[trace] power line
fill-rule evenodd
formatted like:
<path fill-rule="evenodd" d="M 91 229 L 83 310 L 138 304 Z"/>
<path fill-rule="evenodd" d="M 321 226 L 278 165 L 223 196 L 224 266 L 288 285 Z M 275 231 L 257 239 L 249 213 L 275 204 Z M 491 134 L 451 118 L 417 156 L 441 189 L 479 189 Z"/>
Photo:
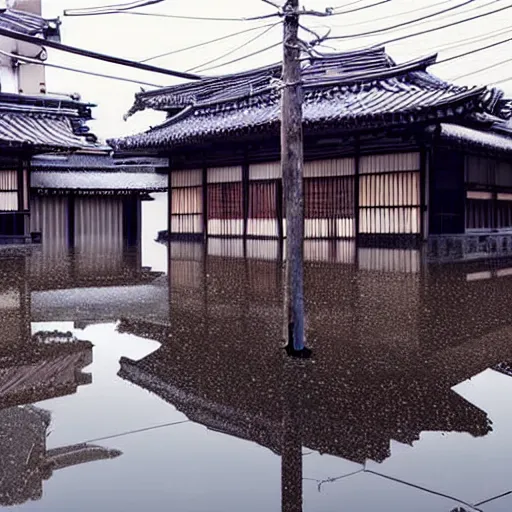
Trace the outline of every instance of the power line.
<path fill-rule="evenodd" d="M 457 42 L 444 46 L 440 48 L 438 46 L 430 47 L 430 51 L 444 52 L 453 49 L 483 41 L 497 37 L 504 34 L 509 33 L 512 29 L 509 27 L 491 34 L 486 34 L 458 40 Z"/>
<path fill-rule="evenodd" d="M 164 0 L 141 0 L 122 4 L 109 5 L 98 7 L 75 9 L 68 9 L 64 10 L 64 16 L 87 16 L 91 12 L 97 12 L 103 9 L 108 10 L 110 9 L 123 10 L 138 8 L 156 4 L 161 2 Z"/>
<path fill-rule="evenodd" d="M 260 33 L 254 37 L 244 43 L 229 51 L 207 62 L 194 67 L 187 70 L 187 72 L 197 71 L 197 70 L 201 71 L 206 66 L 222 60 L 227 57 L 235 53 L 255 41 L 259 39 L 272 30 L 272 29 L 281 24 L 281 22 L 278 22 L 265 29 Z M 213 69 L 211 68 L 205 68 L 208 69 Z"/>
<path fill-rule="evenodd" d="M 509 77 L 492 82 L 493 85 L 498 85 L 507 82 L 512 81 L 512 76 L 509 76 Z"/>
<path fill-rule="evenodd" d="M 512 41 L 512 37 L 507 39 L 490 44 L 483 47 L 468 51 L 464 53 L 446 58 L 443 59 L 435 63 L 434 65 L 442 64 L 450 61 L 468 56 L 485 50 L 505 44 Z"/>
<path fill-rule="evenodd" d="M 448 28 L 452 28 L 453 27 L 467 22 L 472 21 L 504 11 L 512 8 L 512 5 L 508 5 L 508 6 L 498 9 L 484 13 L 461 20 L 455 21 L 448 24 L 428 29 L 418 32 L 401 36 L 396 37 L 385 41 L 380 42 L 377 44 L 371 46 L 373 47 L 378 46 L 382 46 L 401 41 L 411 38 L 427 34 Z"/>
<path fill-rule="evenodd" d="M 55 64 L 44 62 L 26 57 L 21 56 L 0 50 L 0 54 L 30 64 L 59 69 L 97 77 L 132 83 L 140 85 L 146 85 L 151 87 L 160 88 L 164 87 L 164 86 L 147 82 L 121 77 L 77 69 Z"/>
<path fill-rule="evenodd" d="M 472 72 L 467 73 L 463 75 L 461 75 L 451 80 L 459 80 L 463 78 L 489 70 L 504 64 L 509 64 L 510 62 L 510 58 L 507 59 L 499 62 L 485 67 Z"/>
<path fill-rule="evenodd" d="M 355 0 L 355 1 L 347 3 L 347 4 L 337 6 L 332 8 L 333 11 L 335 11 L 349 7 L 353 5 L 359 4 L 368 1 L 366 0 Z"/>
<path fill-rule="evenodd" d="M 43 45 L 50 48 L 65 52 L 90 58 L 123 66 L 185 79 L 198 80 L 202 78 L 198 75 L 166 69 L 122 58 L 112 56 L 88 50 L 78 48 L 49 40 L 43 40 L 37 37 L 32 36 L 9 30 L 0 27 L 0 35 L 8 38 L 33 44 L 39 46 Z"/>
<path fill-rule="evenodd" d="M 160 13 L 151 13 L 135 11 L 122 10 L 112 9 L 112 10 L 87 14 L 87 16 L 96 16 L 116 14 L 120 14 L 141 16 L 174 19 L 201 21 L 230 22 L 246 22 L 257 21 L 276 17 L 281 15 L 276 13 L 258 16 L 244 17 L 207 17 L 188 15 L 176 15 Z"/>
<path fill-rule="evenodd" d="M 408 11 L 399 13 L 401 17 L 409 14 L 414 14 L 414 13 L 429 9 L 450 3 L 453 3 L 454 0 L 443 0 L 443 1 Z M 397 17 L 396 13 L 391 15 L 389 15 L 377 18 L 371 20 L 363 21 L 355 23 L 350 23 L 350 27 L 366 25 L 370 23 L 374 23 L 387 20 L 388 19 L 392 19 Z M 333 25 L 332 28 L 345 28 L 345 26 L 342 27 L 338 25 Z"/>
<path fill-rule="evenodd" d="M 272 24 L 268 24 L 256 27 L 252 27 L 241 31 L 236 32 L 220 37 L 196 44 L 186 47 L 164 53 L 141 60 L 140 62 L 146 62 L 160 58 L 180 53 L 201 47 L 206 46 L 210 44 L 228 39 L 240 35 L 258 30 L 262 28 L 266 28 L 274 25 Z"/>
<path fill-rule="evenodd" d="M 341 36 L 332 36 L 327 39 L 334 40 L 349 39 L 365 37 L 401 28 L 413 24 L 417 23 L 421 21 L 433 18 L 445 13 L 450 12 L 470 4 L 477 0 L 465 0 L 463 3 L 423 16 L 419 18 L 387 27 L 359 33 Z"/>
<path fill-rule="evenodd" d="M 357 12 L 371 8 L 390 2 L 392 0 L 381 0 L 377 2 L 376 3 L 361 7 L 348 10 L 340 12 L 332 12 L 331 11 L 330 16 L 335 16 L 349 14 L 356 12 Z"/>
<path fill-rule="evenodd" d="M 213 69 L 217 69 L 246 59 L 266 52 L 279 46 L 282 45 L 282 42 L 278 42 L 274 44 L 246 55 L 218 65 L 203 69 L 202 71 L 209 71 Z"/>

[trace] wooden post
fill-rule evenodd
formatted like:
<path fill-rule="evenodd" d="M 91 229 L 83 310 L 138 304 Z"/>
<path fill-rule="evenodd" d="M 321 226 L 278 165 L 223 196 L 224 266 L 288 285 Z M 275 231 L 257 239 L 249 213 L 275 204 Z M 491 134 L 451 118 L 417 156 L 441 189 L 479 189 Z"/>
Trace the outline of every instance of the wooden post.
<path fill-rule="evenodd" d="M 288 352 L 293 355 L 305 355 L 304 324 L 304 288 L 303 251 L 304 229 L 303 170 L 302 96 L 303 90 L 301 80 L 300 51 L 298 35 L 299 25 L 299 0 L 287 0 L 284 9 L 283 87 L 281 109 L 281 160 L 286 210 L 286 270 L 284 296 L 284 334 Z"/>

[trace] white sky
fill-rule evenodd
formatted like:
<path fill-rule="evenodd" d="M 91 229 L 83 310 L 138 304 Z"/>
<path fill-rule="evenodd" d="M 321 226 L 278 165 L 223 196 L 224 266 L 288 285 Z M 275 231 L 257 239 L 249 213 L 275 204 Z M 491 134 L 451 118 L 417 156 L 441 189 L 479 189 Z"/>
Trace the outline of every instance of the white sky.
<path fill-rule="evenodd" d="M 87 17 L 63 17 L 62 10 L 118 3 L 123 0 L 43 0 L 43 16 L 48 17 L 62 17 L 62 43 L 134 60 L 138 60 L 274 21 L 247 22 L 193 21 L 125 14 Z M 163 113 L 138 113 L 127 122 L 123 121 L 123 115 L 131 106 L 134 94 L 141 86 L 47 68 L 48 92 L 80 92 L 83 99 L 99 105 L 93 112 L 97 120 L 90 125 L 96 134 L 105 138 L 141 131 L 163 120 Z M 439 60 L 512 37 L 512 9 L 454 27 L 386 46 L 389 53 L 398 63 L 439 51 Z M 391 0 L 386 4 L 354 13 L 325 18 L 307 17 L 302 20 L 308 27 L 332 27 L 332 36 L 347 35 L 386 27 L 417 18 L 464 3 L 463 0 Z M 433 67 L 429 70 L 445 79 L 452 79 L 472 71 L 509 59 L 507 63 L 460 80 L 460 84 L 484 84 L 512 76 L 512 42 L 460 59 Z M 272 13 L 272 7 L 259 0 L 198 0 L 192 1 L 166 0 L 160 4 L 142 9 L 143 12 L 210 17 L 242 17 Z M 470 4 L 419 24 L 368 38 L 328 42 L 337 49 L 343 50 L 377 43 L 396 36 L 428 29 L 506 6 L 512 6 L 512 0 L 475 0 Z M 180 81 L 164 75 L 129 69 L 52 50 L 48 62 L 103 73 L 126 77 L 161 85 L 169 85 Z M 183 71 L 211 60 L 256 36 L 259 32 L 255 31 L 211 45 L 152 61 L 154 65 Z M 279 47 L 234 64 L 213 70 L 207 74 L 235 72 L 279 61 L 281 52 Z M 281 37 L 281 27 L 276 27 L 262 37 L 224 60 L 229 60 L 254 52 L 279 41 Z M 308 9 L 323 10 L 327 7 L 352 4 L 354 0 L 308 0 L 305 4 Z M 446 50 L 442 48 L 479 35 L 494 37 Z M 512 80 L 500 86 L 512 97 Z M 345 9 L 366 5 L 362 3 Z M 368 5 L 378 0 L 367 0 Z"/>

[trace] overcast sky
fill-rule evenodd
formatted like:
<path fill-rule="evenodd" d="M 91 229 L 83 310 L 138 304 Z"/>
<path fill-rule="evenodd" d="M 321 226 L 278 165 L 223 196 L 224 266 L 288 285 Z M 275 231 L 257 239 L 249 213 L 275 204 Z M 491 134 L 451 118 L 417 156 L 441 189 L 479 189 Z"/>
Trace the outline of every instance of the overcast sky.
<path fill-rule="evenodd" d="M 87 7 L 117 3 L 123 0 L 43 0 L 43 16 L 48 17 L 61 16 L 62 43 L 135 60 L 140 60 L 249 28 L 272 23 L 272 19 L 258 22 L 240 21 L 194 21 L 127 14 L 85 17 L 62 17 L 64 9 Z M 101 137 L 119 136 L 143 130 L 164 120 L 162 113 L 138 113 L 127 122 L 123 121 L 123 115 L 131 106 L 134 94 L 142 86 L 47 68 L 48 92 L 80 92 L 83 98 L 99 105 L 93 112 L 97 120 L 90 126 Z M 386 46 L 391 56 L 400 63 L 439 50 L 439 60 L 512 37 L 512 9 L 471 22 Z M 469 0 L 391 0 L 385 4 L 354 13 L 325 18 L 305 17 L 303 23 L 321 32 L 329 25 L 333 36 L 348 35 L 389 27 L 464 3 Z M 274 9 L 260 0 L 166 0 L 160 4 L 139 10 L 146 13 L 237 18 L 271 13 Z M 420 31 L 511 5 L 512 0 L 474 0 L 461 8 L 411 26 L 370 37 L 328 42 L 334 49 L 343 50 L 377 43 L 398 36 Z M 206 63 L 237 47 L 262 32 L 261 29 L 197 49 L 154 60 L 151 64 L 182 71 Z M 96 72 L 131 78 L 163 86 L 180 82 L 172 77 L 135 70 L 51 50 L 48 62 Z M 453 79 L 484 67 L 509 59 L 512 54 L 512 42 L 470 56 L 433 67 L 429 70 L 445 79 Z M 280 49 L 276 48 L 236 63 L 204 72 L 205 75 L 234 72 L 275 62 L 280 59 Z M 509 62 L 459 80 L 460 84 L 485 84 L 512 77 L 512 59 Z M 239 51 L 212 65 L 218 64 L 258 51 L 281 40 L 281 26 L 277 27 Z M 346 10 L 378 2 L 378 0 L 367 0 L 354 5 L 354 0 L 309 0 L 303 3 L 310 9 L 323 10 L 327 7 L 347 5 Z M 453 48 L 446 48 L 459 42 L 480 35 L 494 37 Z M 512 80 L 499 85 L 512 97 Z"/>

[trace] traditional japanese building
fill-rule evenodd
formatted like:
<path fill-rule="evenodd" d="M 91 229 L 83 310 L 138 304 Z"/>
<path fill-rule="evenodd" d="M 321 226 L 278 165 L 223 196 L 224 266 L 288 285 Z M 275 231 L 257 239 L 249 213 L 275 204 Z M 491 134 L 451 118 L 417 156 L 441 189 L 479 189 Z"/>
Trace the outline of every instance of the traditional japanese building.
<path fill-rule="evenodd" d="M 483 242 L 490 251 L 512 247 L 512 139 L 504 121 L 510 117 L 512 102 L 505 100 L 501 91 L 485 87 L 464 87 L 444 82 L 426 70 L 436 62 L 436 55 L 397 65 L 382 47 L 305 60 L 303 68 L 305 161 L 304 170 L 305 198 L 305 234 L 307 239 L 356 239 L 359 245 L 394 245 L 398 240 L 419 246 L 428 241 L 431 252 L 468 253 L 479 251 Z M 148 108 L 167 112 L 168 121 L 144 133 L 110 141 L 119 154 L 157 154 L 170 158 L 170 236 L 206 238 L 210 237 L 281 238 L 286 235 L 286 214 L 282 200 L 279 139 L 281 64 L 138 94 L 129 115 Z"/>
<path fill-rule="evenodd" d="M 23 95 L 0 93 L 0 242 L 5 243 L 24 243 L 30 240 L 30 162 L 34 154 L 46 152 L 69 152 L 79 149 L 94 148 L 96 144 L 95 139 L 91 134 L 84 134 L 85 121 L 91 117 L 91 105 L 57 97 Z"/>
<path fill-rule="evenodd" d="M 59 20 L 45 20 L 41 15 L 41 0 L 29 1 L 19 0 L 8 4 L 31 12 L 9 8 L 0 9 L 0 26 L 5 29 L 41 38 L 41 45 L 24 43 L 8 37 L 0 37 L 0 243 L 25 243 L 30 241 L 30 162 L 33 156 L 40 153 L 69 153 L 76 150 L 93 150 L 98 147 L 96 139 L 85 124 L 91 117 L 91 105 L 70 96 L 48 95 L 43 64 L 47 54 L 43 47 L 45 39 L 59 39 Z"/>
<path fill-rule="evenodd" d="M 30 229 L 32 233 L 40 233 L 44 244 L 46 239 L 52 246 L 57 238 L 66 250 L 72 246 L 78 249 L 88 247 L 91 254 L 95 252 L 102 255 L 122 249 L 124 245 L 134 246 L 140 242 L 141 217 L 141 201 L 149 198 L 150 193 L 167 191 L 167 163 L 161 159 L 147 158 L 133 158 L 122 160 L 113 160 L 110 147 L 102 147 L 95 151 L 81 151 L 66 155 L 38 155 L 33 158 L 31 164 L 31 213 Z"/>

